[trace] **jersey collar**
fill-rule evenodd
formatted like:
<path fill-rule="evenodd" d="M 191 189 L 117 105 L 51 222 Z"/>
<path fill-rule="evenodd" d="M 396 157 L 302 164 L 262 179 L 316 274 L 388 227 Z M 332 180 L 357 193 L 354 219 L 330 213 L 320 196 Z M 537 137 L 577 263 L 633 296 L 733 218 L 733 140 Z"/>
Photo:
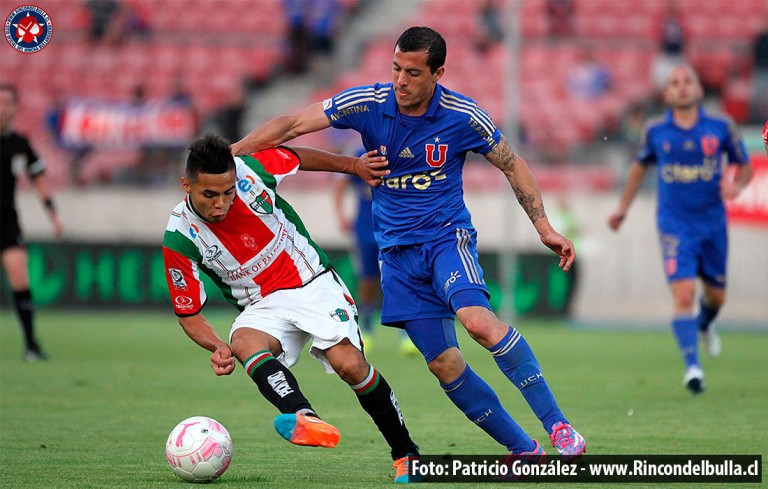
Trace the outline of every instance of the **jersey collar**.
<path fill-rule="evenodd" d="M 666 121 L 670 123 L 674 124 L 673 112 L 671 108 L 667 110 L 665 116 Z M 705 115 L 705 111 L 703 106 L 704 105 L 700 104 L 698 114 L 699 120 L 703 119 Z"/>
<path fill-rule="evenodd" d="M 198 219 L 203 222 L 209 222 L 199 214 L 194 208 L 192 204 L 192 202 L 188 195 L 184 199 L 186 206 L 187 209 Z"/>
<path fill-rule="evenodd" d="M 433 117 L 436 111 L 442 96 L 443 88 L 438 82 L 426 112 L 422 117 Z M 395 94 L 395 88 L 393 83 L 385 105 L 384 114 L 389 117 L 395 118 L 398 113 L 398 109 Z"/>

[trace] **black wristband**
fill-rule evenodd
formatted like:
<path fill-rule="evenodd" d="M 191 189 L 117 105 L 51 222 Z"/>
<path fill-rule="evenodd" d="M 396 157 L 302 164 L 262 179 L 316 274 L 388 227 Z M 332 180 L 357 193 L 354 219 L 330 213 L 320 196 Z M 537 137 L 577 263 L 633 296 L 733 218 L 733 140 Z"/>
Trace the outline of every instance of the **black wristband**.
<path fill-rule="evenodd" d="M 46 198 L 43 203 L 46 208 L 50 211 L 55 211 L 55 205 L 52 198 L 48 197 L 50 198 Z"/>

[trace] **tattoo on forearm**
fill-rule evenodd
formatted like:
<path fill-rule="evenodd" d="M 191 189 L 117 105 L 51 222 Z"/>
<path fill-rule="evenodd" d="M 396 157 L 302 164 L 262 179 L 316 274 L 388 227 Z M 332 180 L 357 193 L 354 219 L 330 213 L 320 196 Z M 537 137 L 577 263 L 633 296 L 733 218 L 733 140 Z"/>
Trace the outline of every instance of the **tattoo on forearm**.
<path fill-rule="evenodd" d="M 515 161 L 516 161 L 517 157 L 508 143 L 504 139 L 495 149 L 498 165 L 501 170 L 505 171 L 510 169 Z"/>
<path fill-rule="evenodd" d="M 513 189 L 517 197 L 519 203 L 528 216 L 532 223 L 538 219 L 545 216 L 545 213 L 543 203 L 538 206 L 535 205 L 535 196 L 532 194 L 524 194 L 521 188 L 515 186 Z"/>

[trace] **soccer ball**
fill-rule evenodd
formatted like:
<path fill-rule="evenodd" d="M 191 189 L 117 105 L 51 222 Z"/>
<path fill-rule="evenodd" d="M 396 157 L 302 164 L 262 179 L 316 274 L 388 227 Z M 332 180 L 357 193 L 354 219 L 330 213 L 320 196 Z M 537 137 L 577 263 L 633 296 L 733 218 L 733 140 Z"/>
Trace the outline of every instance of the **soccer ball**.
<path fill-rule="evenodd" d="M 227 469 L 231 461 L 233 446 L 231 438 L 226 429 L 218 422 L 211 418 L 200 416 L 193 416 L 182 421 L 171 431 L 166 444 L 166 458 L 174 473 L 185 481 L 200 483 L 213 481 L 222 475 Z"/>

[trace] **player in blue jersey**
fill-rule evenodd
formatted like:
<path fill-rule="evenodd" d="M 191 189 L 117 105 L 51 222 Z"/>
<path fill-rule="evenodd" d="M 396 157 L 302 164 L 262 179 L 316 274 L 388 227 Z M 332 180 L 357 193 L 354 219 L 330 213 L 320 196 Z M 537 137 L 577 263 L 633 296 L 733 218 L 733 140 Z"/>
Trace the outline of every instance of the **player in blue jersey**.
<path fill-rule="evenodd" d="M 359 314 L 359 323 L 364 336 L 366 349 L 370 351 L 374 330 L 373 317 L 379 306 L 380 275 L 378 257 L 378 246 L 375 239 L 374 232 L 372 210 L 372 194 L 371 187 L 356 175 L 344 175 L 339 178 L 334 188 L 334 206 L 341 229 L 345 232 L 352 232 L 354 240 L 356 264 L 355 269 L 357 277 L 357 302 Z M 353 191 L 356 202 L 356 207 L 353 220 L 348 217 L 344 205 L 346 192 L 350 187 Z M 400 352 L 406 355 L 416 354 L 418 350 L 403 330 L 401 341 Z M 359 154 L 365 153 L 364 148 L 360 148 Z"/>
<path fill-rule="evenodd" d="M 472 338 L 488 350 L 504 374 L 519 389 L 549 435 L 559 453 L 575 458 L 585 451 L 586 440 L 574 430 L 561 411 L 526 340 L 515 328 L 500 321 L 491 310 L 476 247 L 476 233 L 463 198 L 462 170 L 467 152 L 479 153 L 503 172 L 543 243 L 559 255 L 559 265 L 567 272 L 576 256 L 572 243 L 549 224 L 536 180 L 526 162 L 515 153 L 490 118 L 472 99 L 450 90 L 438 83 L 445 71 L 446 45 L 441 35 L 428 27 L 410 27 L 399 37 L 394 49 L 391 83 L 354 87 L 292 115 L 280 116 L 259 127 L 231 147 L 235 154 L 276 145 L 295 137 L 330 127 L 357 130 L 367 151 L 375 149 L 388 158 L 390 172 L 373 191 L 374 230 L 380 252 L 383 298 L 382 324 L 404 328 L 421 353 L 446 394 L 467 417 L 514 454 L 545 453 L 539 443 L 527 435 L 504 408 L 493 389 L 467 365 L 459 349 L 453 320 L 456 316 Z"/>
<path fill-rule="evenodd" d="M 706 113 L 701 105 L 703 90 L 695 71 L 689 65 L 678 65 L 670 73 L 664 93 L 665 102 L 671 107 L 663 116 L 647 123 L 641 147 L 631 168 L 618 208 L 608 217 L 608 225 L 614 231 L 618 230 L 650 166 L 657 165 L 658 185 L 657 224 L 665 272 L 671 289 L 674 305 L 672 328 L 685 364 L 684 385 L 695 394 L 704 390 L 703 373 L 698 358 L 698 331 L 710 355 L 719 356 L 721 349 L 720 340 L 712 323 L 725 301 L 726 287 L 727 231 L 724 201 L 735 198 L 751 180 L 752 168 L 743 143 L 732 121 Z M 724 176 L 722 161 L 724 154 L 737 168 L 734 179 Z M 699 313 L 694 315 L 697 276 L 702 278 L 703 294 L 699 301 Z"/>

